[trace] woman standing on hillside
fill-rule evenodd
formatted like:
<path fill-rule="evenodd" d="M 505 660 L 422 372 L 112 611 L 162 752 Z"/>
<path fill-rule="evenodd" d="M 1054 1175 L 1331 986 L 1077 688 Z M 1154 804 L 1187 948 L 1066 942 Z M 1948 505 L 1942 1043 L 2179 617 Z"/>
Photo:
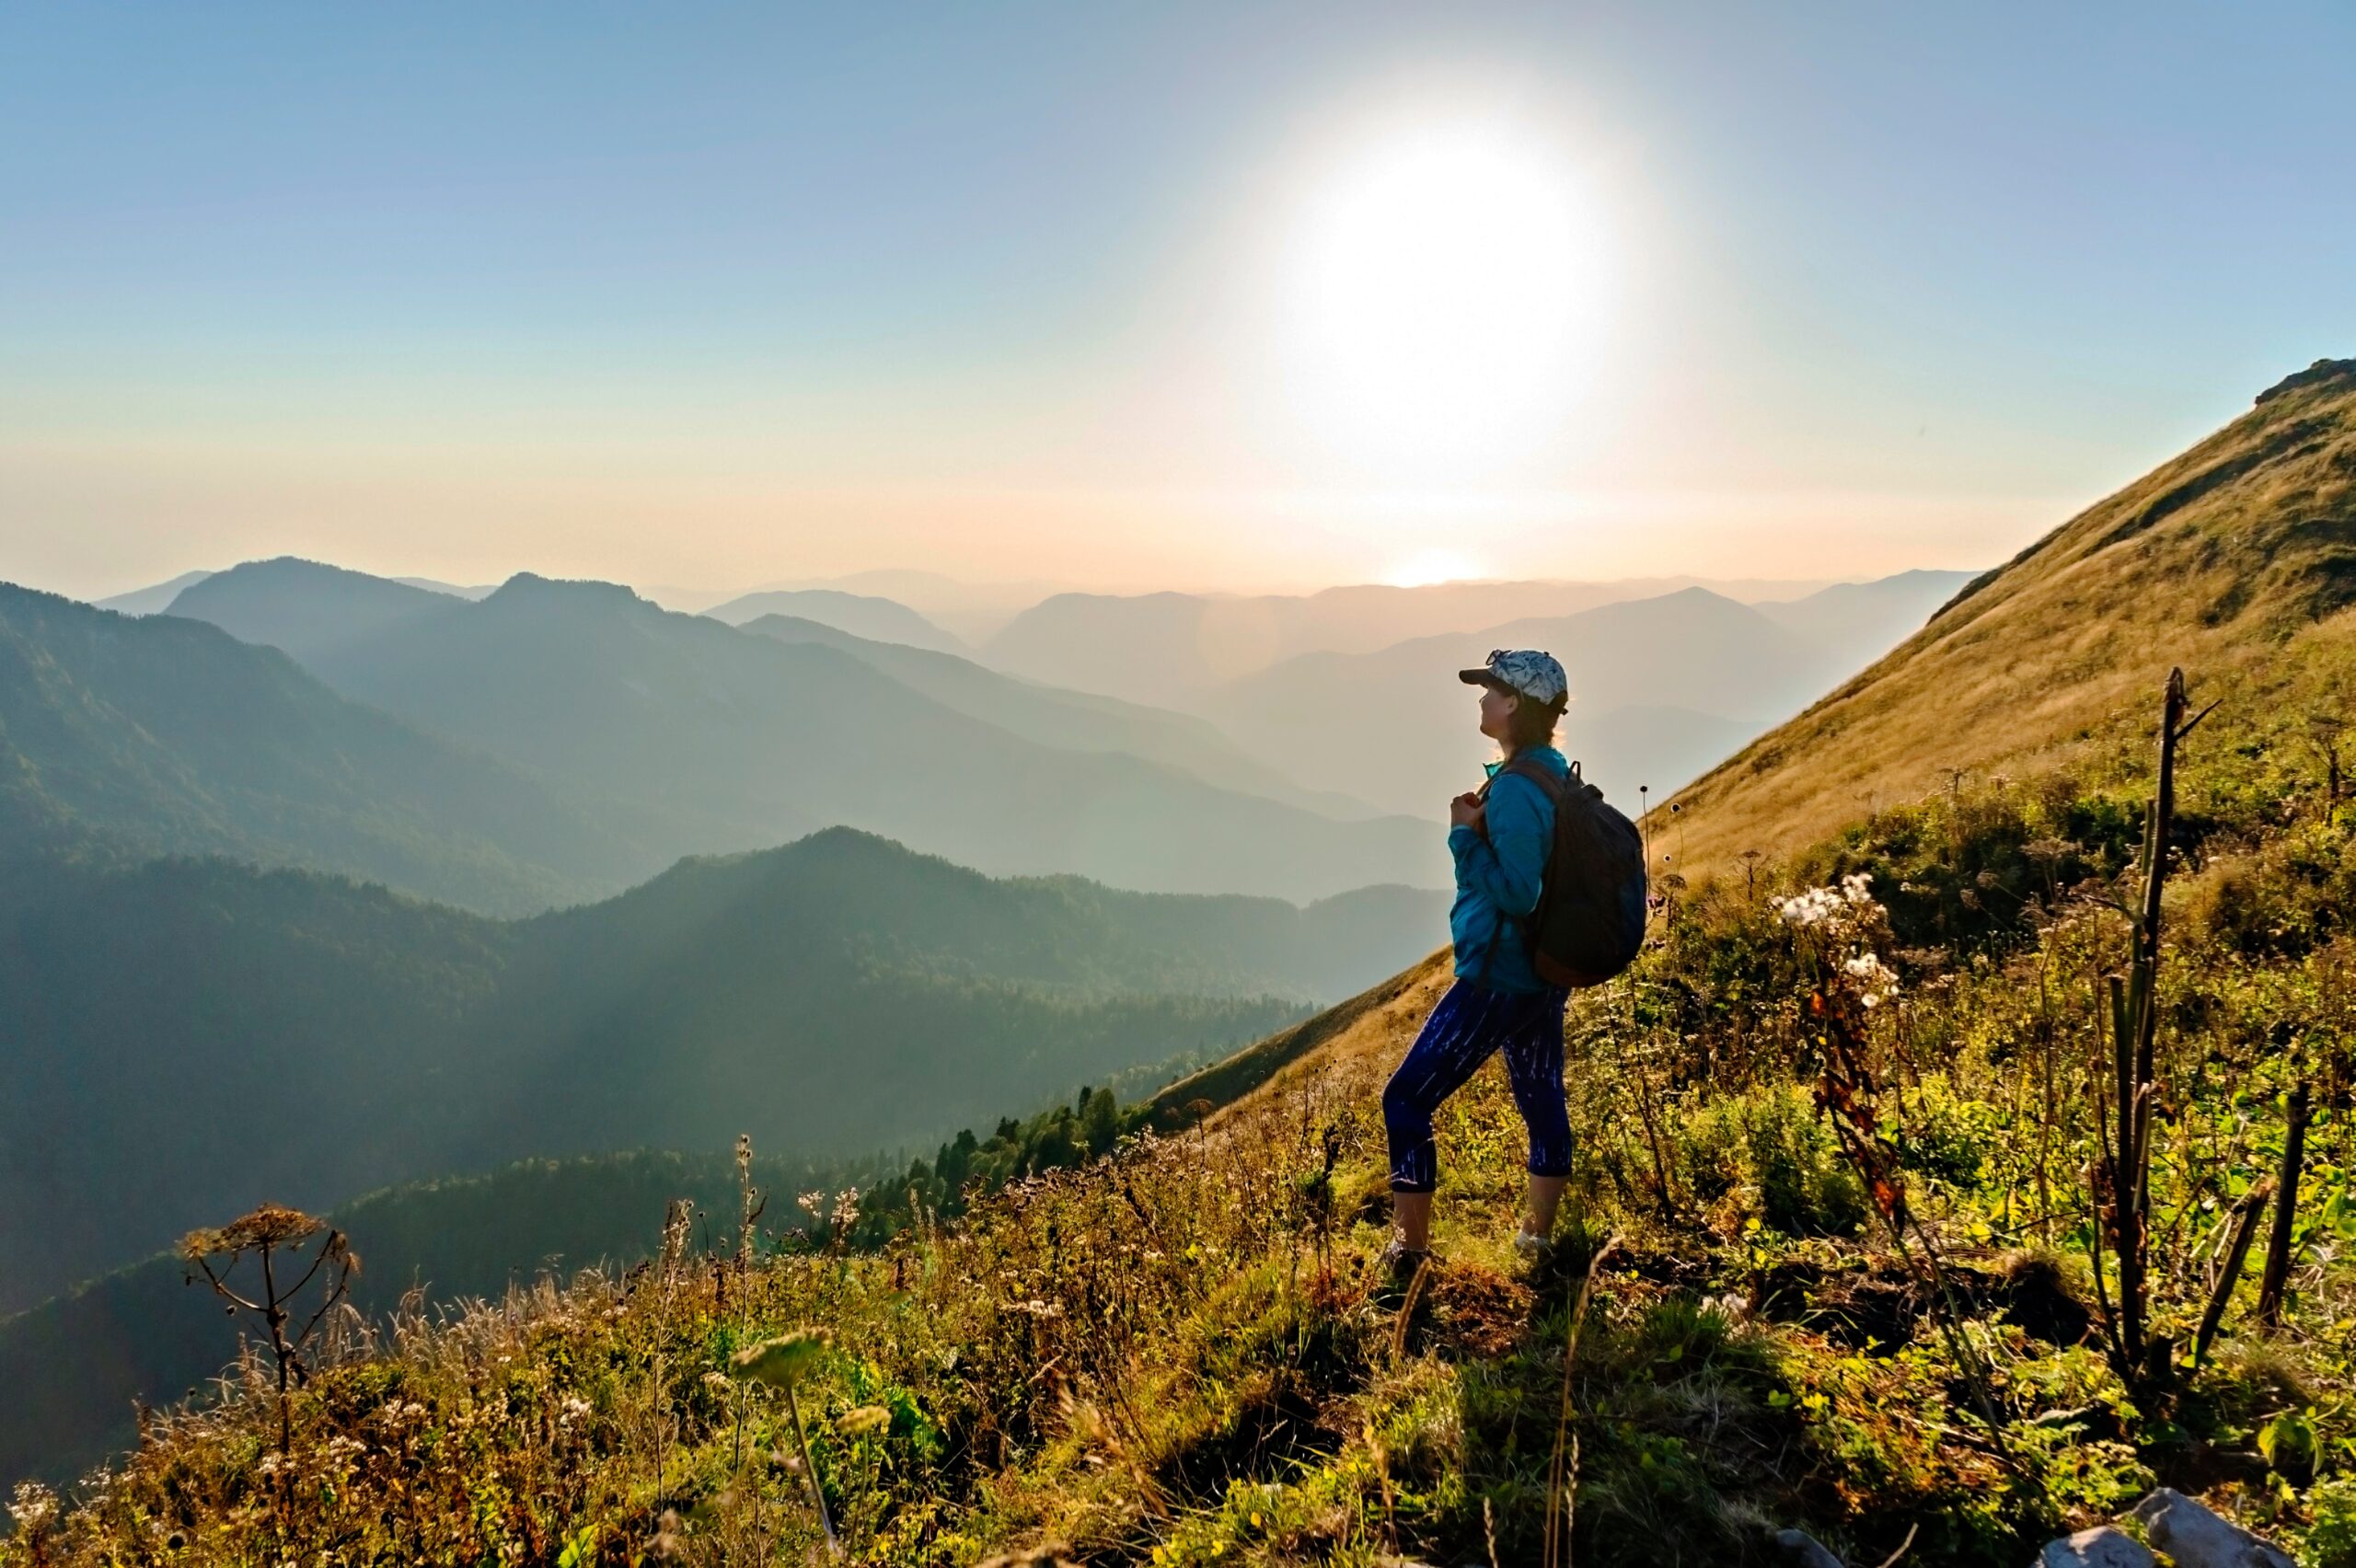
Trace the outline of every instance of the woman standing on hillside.
<path fill-rule="evenodd" d="M 1529 1132 L 1527 1210 L 1514 1246 L 1533 1262 L 1543 1257 L 1571 1161 L 1571 1141 L 1563 1085 L 1563 1027 L 1567 991 L 1538 977 L 1529 955 L 1522 925 L 1537 907 L 1553 836 L 1555 804 L 1538 781 L 1502 770 L 1514 762 L 1537 765 L 1557 779 L 1568 778 L 1569 765 L 1552 742 L 1566 701 L 1566 677 L 1559 662 L 1543 651 L 1494 651 L 1484 667 L 1461 671 L 1460 679 L 1481 688 L 1479 729 L 1503 751 L 1484 789 L 1451 801 L 1449 844 L 1455 865 L 1456 893 L 1450 917 L 1456 982 L 1438 1004 L 1383 1093 L 1395 1236 L 1380 1260 L 1392 1283 L 1403 1286 L 1428 1257 L 1432 1198 L 1437 1178 L 1433 1113 L 1495 1053 L 1503 1049 L 1512 1092 Z"/>

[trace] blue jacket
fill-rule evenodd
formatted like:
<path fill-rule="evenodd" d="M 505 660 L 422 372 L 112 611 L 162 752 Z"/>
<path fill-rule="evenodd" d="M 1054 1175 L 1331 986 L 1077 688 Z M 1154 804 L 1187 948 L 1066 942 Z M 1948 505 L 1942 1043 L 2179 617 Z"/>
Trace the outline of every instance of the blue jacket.
<path fill-rule="evenodd" d="M 1522 922 L 1537 905 L 1553 841 L 1554 810 L 1553 801 L 1534 781 L 1513 775 L 1500 775 L 1492 764 L 1493 782 L 1486 803 L 1486 836 L 1470 827 L 1452 827 L 1449 841 L 1454 861 L 1457 890 L 1450 915 L 1455 972 L 1460 978 L 1496 990 L 1532 994 L 1548 988 L 1532 969 L 1526 949 Z M 1523 753 L 1559 778 L 1568 777 L 1569 765 L 1559 751 L 1550 746 Z"/>

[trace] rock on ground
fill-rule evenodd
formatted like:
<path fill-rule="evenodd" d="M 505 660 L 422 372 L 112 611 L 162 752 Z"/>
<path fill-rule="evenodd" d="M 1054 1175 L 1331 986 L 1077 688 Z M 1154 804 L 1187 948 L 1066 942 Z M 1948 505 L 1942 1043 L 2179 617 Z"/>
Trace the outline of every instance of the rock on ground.
<path fill-rule="evenodd" d="M 2066 1538 L 2053 1539 L 2045 1548 L 2039 1559 L 2039 1568 L 2155 1568 L 2156 1560 L 2148 1549 L 2114 1527 L 2105 1526 L 2076 1532 Z"/>
<path fill-rule="evenodd" d="M 2197 1502 L 2170 1488 L 2159 1488 L 2137 1504 L 2129 1516 L 2142 1523 L 2148 1541 L 2167 1553 L 2178 1568 L 2297 1568 L 2292 1556 L 2245 1530 Z"/>
<path fill-rule="evenodd" d="M 1794 1568 L 1845 1568 L 1841 1559 L 1809 1535 L 1800 1530 L 1786 1528 L 1777 1532 L 1774 1539 L 1784 1562 Z"/>

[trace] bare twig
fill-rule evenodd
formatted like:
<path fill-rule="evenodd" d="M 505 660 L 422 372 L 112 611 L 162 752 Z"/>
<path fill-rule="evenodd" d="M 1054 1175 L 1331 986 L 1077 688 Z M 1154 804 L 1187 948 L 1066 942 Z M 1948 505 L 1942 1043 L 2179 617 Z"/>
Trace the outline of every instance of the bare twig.
<path fill-rule="evenodd" d="M 1573 1380 L 1577 1349 L 1595 1284 L 1605 1261 L 1620 1244 L 1620 1236 L 1615 1232 L 1591 1255 L 1571 1310 L 1566 1336 L 1557 1431 L 1550 1464 L 1548 1513 L 1543 1552 L 1544 1568 L 1569 1568 L 1571 1557 L 1570 1524 L 1575 1497 L 1578 1442 L 1569 1430 L 1573 1405 Z"/>
<path fill-rule="evenodd" d="M 2194 1364 L 2200 1365 L 2222 1322 L 2224 1311 L 2244 1272 L 2246 1257 L 2266 1202 L 2275 1184 L 2271 1178 L 2263 1178 L 2250 1188 L 2235 1205 L 2230 1216 L 2231 1238 L 2225 1258 L 2195 1337 L 2193 1355 Z"/>

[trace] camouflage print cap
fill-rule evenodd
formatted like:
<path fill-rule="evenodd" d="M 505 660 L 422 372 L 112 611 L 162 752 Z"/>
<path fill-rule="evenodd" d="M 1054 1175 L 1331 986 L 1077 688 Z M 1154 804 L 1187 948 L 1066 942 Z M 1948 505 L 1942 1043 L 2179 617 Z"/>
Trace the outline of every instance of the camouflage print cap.
<path fill-rule="evenodd" d="M 1484 666 L 1460 671 L 1460 679 L 1467 684 L 1496 686 L 1549 707 L 1561 705 L 1567 694 L 1567 679 L 1563 666 L 1551 653 L 1533 650 L 1492 650 Z"/>

